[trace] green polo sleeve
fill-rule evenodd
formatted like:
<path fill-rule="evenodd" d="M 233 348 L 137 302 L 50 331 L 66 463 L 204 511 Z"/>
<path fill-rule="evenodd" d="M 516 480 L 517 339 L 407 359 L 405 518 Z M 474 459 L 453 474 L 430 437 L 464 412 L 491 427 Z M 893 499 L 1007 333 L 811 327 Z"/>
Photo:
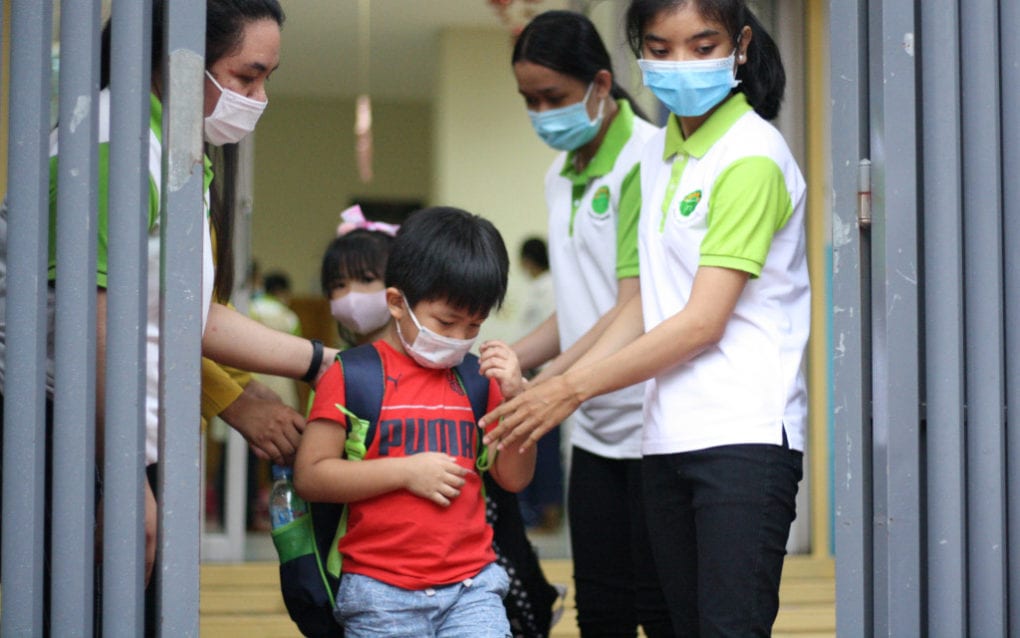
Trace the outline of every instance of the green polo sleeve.
<path fill-rule="evenodd" d="M 96 279 L 97 287 L 107 288 L 108 265 L 109 231 L 108 191 L 109 181 L 109 142 L 103 142 L 98 145 L 97 180 L 97 234 Z M 50 218 L 49 235 L 48 279 L 53 282 L 56 278 L 56 240 L 59 156 L 50 157 L 49 208 Z M 158 220 L 159 202 L 159 194 L 154 181 L 150 175 L 148 193 L 148 209 L 145 213 L 149 232 L 153 229 Z M 66 219 L 61 222 L 68 223 Z"/>
<path fill-rule="evenodd" d="M 728 268 L 747 272 L 753 277 L 759 277 L 766 260 L 774 234 L 788 221 L 792 214 L 792 203 L 781 168 L 771 158 L 760 156 L 742 158 L 729 166 L 719 175 L 713 186 L 707 219 L 708 229 L 700 247 L 700 265 Z"/>
<path fill-rule="evenodd" d="M 617 231 L 617 253 L 616 276 L 620 279 L 639 276 L 639 266 L 637 234 L 641 208 L 640 163 L 635 165 L 622 181 L 618 212 Z"/>

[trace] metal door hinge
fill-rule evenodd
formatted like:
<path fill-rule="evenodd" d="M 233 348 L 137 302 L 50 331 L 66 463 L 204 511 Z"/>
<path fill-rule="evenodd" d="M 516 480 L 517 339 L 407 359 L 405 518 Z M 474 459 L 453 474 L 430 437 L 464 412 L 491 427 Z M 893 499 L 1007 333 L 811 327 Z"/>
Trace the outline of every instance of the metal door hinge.
<path fill-rule="evenodd" d="M 858 197 L 857 220 L 859 228 L 866 229 L 870 228 L 872 221 L 871 180 L 871 164 L 870 160 L 865 158 L 860 160 L 859 165 L 858 188 Z"/>

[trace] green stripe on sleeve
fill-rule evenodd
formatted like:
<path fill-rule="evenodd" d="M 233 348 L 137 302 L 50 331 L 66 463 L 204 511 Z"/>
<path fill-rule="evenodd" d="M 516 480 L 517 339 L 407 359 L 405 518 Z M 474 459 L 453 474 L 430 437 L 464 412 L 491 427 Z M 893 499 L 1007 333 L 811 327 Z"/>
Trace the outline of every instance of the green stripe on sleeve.
<path fill-rule="evenodd" d="M 635 165 L 622 181 L 617 224 L 617 254 L 616 275 L 618 279 L 639 276 L 638 243 L 637 239 L 641 205 L 640 163 Z"/>
<path fill-rule="evenodd" d="M 739 159 L 724 170 L 713 185 L 707 220 L 708 230 L 701 244 L 700 265 L 727 267 L 747 272 L 753 277 L 759 276 L 766 260 L 774 235 L 788 220 L 792 214 L 792 203 L 781 168 L 770 157 L 756 156 Z"/>

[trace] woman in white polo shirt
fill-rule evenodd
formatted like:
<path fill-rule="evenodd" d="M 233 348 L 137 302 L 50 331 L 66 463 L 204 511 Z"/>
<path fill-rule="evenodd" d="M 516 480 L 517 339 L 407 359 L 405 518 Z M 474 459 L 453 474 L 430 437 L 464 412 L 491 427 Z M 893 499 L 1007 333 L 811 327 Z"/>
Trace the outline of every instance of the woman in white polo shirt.
<path fill-rule="evenodd" d="M 535 387 L 486 417 L 481 425 L 503 415 L 503 423 L 486 438 L 501 439 L 501 448 L 527 446 L 585 400 L 648 378 L 642 448 L 645 501 L 653 550 L 676 631 L 688 635 L 768 636 L 778 608 L 779 581 L 802 468 L 806 418 L 806 392 L 802 367 L 809 328 L 809 292 L 804 233 L 805 183 L 782 135 L 767 122 L 777 114 L 786 80 L 777 47 L 742 0 L 718 0 L 709 4 L 690 0 L 632 0 L 627 15 L 627 34 L 648 85 L 672 113 L 666 128 L 651 141 L 640 159 L 642 209 L 639 233 L 641 289 L 598 340 L 566 373 Z"/>
<path fill-rule="evenodd" d="M 556 298 L 556 312 L 514 346 L 524 368 L 536 368 L 555 358 L 533 382 L 537 383 L 561 370 L 603 331 L 624 303 L 639 293 L 636 233 L 640 202 L 627 194 L 627 186 L 637 186 L 634 169 L 640 150 L 657 129 L 643 119 L 627 94 L 615 83 L 610 57 L 592 22 L 579 13 L 551 10 L 536 17 L 518 37 L 512 59 L 515 77 L 537 134 L 559 153 L 546 174 L 545 189 L 549 215 L 549 253 Z M 640 469 L 643 390 L 640 383 L 583 403 L 572 418 L 570 471 L 568 482 L 567 509 L 574 566 L 578 624 L 584 636 L 635 635 L 639 624 L 651 638 L 673 634 L 649 547 L 641 497 Z"/>

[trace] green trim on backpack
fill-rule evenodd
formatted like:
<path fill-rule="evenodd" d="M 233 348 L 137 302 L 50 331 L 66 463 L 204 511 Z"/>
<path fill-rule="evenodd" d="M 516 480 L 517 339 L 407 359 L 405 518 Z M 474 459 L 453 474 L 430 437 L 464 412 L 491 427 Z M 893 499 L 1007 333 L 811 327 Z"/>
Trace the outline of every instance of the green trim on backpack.
<path fill-rule="evenodd" d="M 349 426 L 348 433 L 345 443 L 345 453 L 348 460 L 353 461 L 362 461 L 366 453 L 366 440 L 370 424 L 368 420 L 360 418 L 341 404 L 335 404 L 336 408 L 342 412 L 348 419 Z M 336 533 L 331 544 L 326 563 L 326 571 L 330 574 L 339 579 L 342 569 L 342 556 L 338 549 L 339 540 L 346 534 L 348 521 L 349 508 L 345 505 Z"/>
<path fill-rule="evenodd" d="M 285 562 L 314 552 L 314 537 L 311 527 L 311 519 L 307 516 L 302 516 L 270 532 L 281 562 Z"/>

